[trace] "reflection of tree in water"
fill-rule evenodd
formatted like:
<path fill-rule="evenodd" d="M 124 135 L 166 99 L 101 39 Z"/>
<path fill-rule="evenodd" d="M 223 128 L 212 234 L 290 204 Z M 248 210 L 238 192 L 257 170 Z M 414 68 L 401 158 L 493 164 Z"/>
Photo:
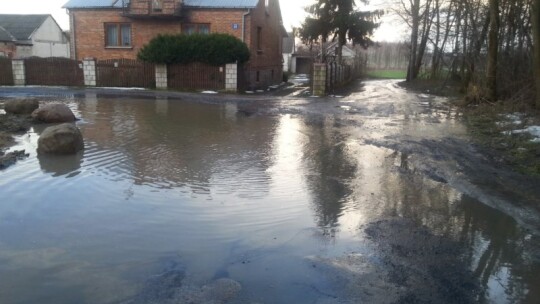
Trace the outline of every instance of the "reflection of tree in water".
<path fill-rule="evenodd" d="M 349 182 L 355 177 L 356 167 L 351 161 L 347 154 L 347 147 L 343 140 L 344 138 L 337 127 L 337 122 L 332 119 L 325 120 L 321 119 L 313 119 L 305 122 L 306 126 L 305 132 L 309 139 L 304 148 L 304 161 L 310 173 L 307 178 L 307 181 L 313 197 L 313 204 L 315 211 L 318 226 L 324 228 L 334 228 L 338 226 L 338 220 L 342 213 L 343 207 L 352 191 Z"/>
<path fill-rule="evenodd" d="M 393 216 L 400 216 L 414 221 L 419 225 L 424 225 L 436 234 L 449 237 L 463 245 L 465 254 L 459 257 L 471 270 L 474 276 L 484 289 L 480 297 L 487 298 L 498 292 L 506 294 L 509 301 L 528 300 L 538 299 L 539 295 L 536 286 L 540 286 L 536 274 L 540 272 L 540 265 L 528 258 L 530 252 L 525 247 L 525 243 L 531 244 L 531 240 L 527 241 L 527 232 L 520 228 L 513 218 L 474 199 L 460 194 L 446 184 L 432 181 L 419 174 L 411 167 L 406 154 L 395 153 L 386 158 L 384 166 L 388 167 L 381 179 L 381 194 L 383 195 L 381 213 Z M 398 167 L 397 171 L 389 168 Z"/>

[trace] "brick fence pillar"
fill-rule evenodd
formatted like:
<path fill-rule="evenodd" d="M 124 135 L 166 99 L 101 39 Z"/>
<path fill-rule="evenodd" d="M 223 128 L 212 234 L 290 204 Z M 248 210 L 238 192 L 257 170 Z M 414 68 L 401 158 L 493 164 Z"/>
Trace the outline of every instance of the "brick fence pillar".
<path fill-rule="evenodd" d="M 313 90 L 313 95 L 318 96 L 325 96 L 326 94 L 326 68 L 327 70 L 326 64 L 322 63 L 315 63 L 313 67 L 313 85 L 312 92 Z"/>
<path fill-rule="evenodd" d="M 159 89 L 167 89 L 168 87 L 167 65 L 161 64 L 156 64 L 155 67 L 156 88 Z"/>
<path fill-rule="evenodd" d="M 24 60 L 12 60 L 12 69 L 13 75 L 14 85 L 18 86 L 22 86 L 26 85 L 25 64 Z"/>
<path fill-rule="evenodd" d="M 84 82 L 85 86 L 96 86 L 97 84 L 96 71 L 96 60 L 93 58 L 86 58 L 83 60 L 83 64 Z"/>
<path fill-rule="evenodd" d="M 237 63 L 234 63 L 230 64 L 226 64 L 225 69 L 225 87 L 226 91 L 232 91 L 236 92 L 238 89 L 238 65 Z"/>

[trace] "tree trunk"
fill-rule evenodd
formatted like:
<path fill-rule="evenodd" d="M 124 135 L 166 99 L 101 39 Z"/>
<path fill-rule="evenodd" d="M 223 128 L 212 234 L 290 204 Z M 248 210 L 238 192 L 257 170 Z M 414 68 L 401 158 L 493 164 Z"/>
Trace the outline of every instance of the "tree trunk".
<path fill-rule="evenodd" d="M 418 52 L 414 69 L 414 79 L 419 75 L 422 64 L 425 51 L 428 39 L 429 39 L 430 29 L 435 15 L 431 15 L 430 7 L 431 1 L 427 1 L 425 10 L 423 14 L 424 18 L 422 30 L 422 34 L 420 43 L 418 47 Z"/>
<path fill-rule="evenodd" d="M 534 0 L 532 7 L 532 20 L 533 38 L 534 66 L 534 70 L 536 93 L 536 108 L 540 110 L 540 0 Z"/>
<path fill-rule="evenodd" d="M 414 74 L 417 53 L 418 41 L 418 37 L 420 18 L 419 12 L 420 8 L 420 0 L 414 0 L 411 9 L 412 20 L 411 41 L 411 51 L 406 80 L 411 81 L 416 78 Z"/>
<path fill-rule="evenodd" d="M 431 79 L 435 79 L 437 78 L 439 62 L 439 52 L 440 32 L 441 28 L 440 17 L 440 7 L 439 0 L 435 0 L 435 4 L 436 24 L 436 38 L 435 38 L 433 54 L 432 58 L 431 75 Z"/>
<path fill-rule="evenodd" d="M 499 0 L 489 0 L 490 24 L 489 35 L 488 48 L 487 71 L 487 96 L 488 100 L 493 101 L 497 101 L 497 77 L 498 51 L 499 13 Z"/>

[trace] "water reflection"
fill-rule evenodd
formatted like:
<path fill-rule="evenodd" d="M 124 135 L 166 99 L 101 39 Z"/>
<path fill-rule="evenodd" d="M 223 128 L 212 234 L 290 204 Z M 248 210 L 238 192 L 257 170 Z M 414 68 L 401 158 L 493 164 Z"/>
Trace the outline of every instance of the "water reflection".
<path fill-rule="evenodd" d="M 361 252 L 354 257 L 361 265 L 350 274 L 376 280 L 377 284 L 402 285 L 423 294 L 428 291 L 407 287 L 419 273 L 427 276 L 416 281 L 450 290 L 460 282 L 444 281 L 456 273 L 482 287 L 478 302 L 534 302 L 540 296 L 534 287 L 539 285 L 538 238 L 520 227 L 512 218 L 465 195 L 419 168 L 418 155 L 367 144 L 365 139 L 423 130 L 433 139 L 443 133 L 444 124 L 452 124 L 456 133 L 461 131 L 454 113 L 430 100 L 417 108 L 389 100 L 368 98 L 365 111 L 355 101 L 347 103 L 353 110 L 337 114 L 333 104 L 319 103 L 322 113 L 261 115 L 256 105 L 231 102 L 203 104 L 164 98 L 142 100 L 130 98 L 107 98 L 88 93 L 83 100 L 71 101 L 81 120 L 77 123 L 85 138 L 85 152 L 72 157 L 56 158 L 42 156 L 23 161 L 0 176 L 0 189 L 10 200 L 0 204 L 0 303 L 120 303 L 149 288 L 144 285 L 152 275 L 163 272 L 163 260 L 177 263 L 193 286 L 203 286 L 215 278 L 228 277 L 242 282 L 246 302 L 280 303 L 314 303 L 322 297 L 338 297 L 340 288 L 327 273 L 319 273 L 312 261 L 327 260 L 343 269 L 350 267 L 346 254 Z M 374 223 L 397 219 L 410 223 L 392 236 L 402 238 L 388 253 L 380 249 L 389 244 L 387 238 L 367 239 L 365 229 Z M 404 261 L 402 273 L 390 279 L 378 275 L 379 269 L 385 272 L 385 254 L 391 262 Z M 360 290 L 366 293 L 381 293 L 380 285 L 365 285 Z M 441 248 L 452 249 L 444 253 L 445 263 L 435 263 Z M 410 246 L 395 247 L 410 239 Z M 382 111 L 381 115 L 369 116 L 371 112 Z M 425 240 L 436 246 L 426 248 Z M 33 138 L 42 131 L 37 127 Z M 416 250 L 407 253 L 402 247 Z M 366 91 L 377 91 L 368 85 Z"/>
<path fill-rule="evenodd" d="M 312 203 L 314 207 L 317 220 L 317 225 L 322 228 L 327 228 L 333 231 L 338 225 L 339 219 L 342 214 L 344 204 L 351 193 L 350 184 L 356 174 L 357 168 L 348 155 L 344 135 L 339 132 L 335 125 L 338 122 L 332 118 L 318 118 L 305 121 L 304 131 L 310 140 L 304 146 L 304 161 L 309 173 L 307 179 L 312 196 Z"/>
<path fill-rule="evenodd" d="M 37 156 L 41 169 L 46 173 L 52 173 L 54 177 L 60 176 L 67 175 L 67 177 L 71 177 L 75 176 L 80 173 L 81 164 L 84 157 L 84 152 L 82 151 L 74 155 L 48 155 L 40 154 Z"/>
<path fill-rule="evenodd" d="M 190 186 L 194 192 L 201 194 L 210 194 L 209 184 L 216 174 L 223 174 L 221 167 L 240 175 L 245 172 L 245 179 L 255 179 L 258 195 L 263 195 L 266 190 L 263 186 L 269 178 L 265 172 L 271 164 L 267 153 L 271 148 L 276 122 L 272 119 L 261 117 L 254 119 L 230 114 L 233 109 L 227 104 L 221 106 L 192 104 L 158 99 L 155 103 L 129 100 L 124 102 L 101 99 L 93 106 L 98 114 L 94 120 L 86 119 L 90 127 L 82 126 L 83 133 L 91 148 L 100 149 L 100 153 L 106 153 L 99 160 L 91 157 L 91 161 L 99 161 L 110 160 L 109 167 L 121 168 L 117 174 L 133 180 L 136 185 L 149 185 L 154 187 L 171 189 L 175 187 Z M 237 181 L 231 181 L 231 185 L 221 184 L 231 191 L 239 191 L 238 187 L 250 187 L 249 182 L 238 185 Z M 113 150 L 122 154 L 113 156 Z M 86 104 L 82 103 L 80 108 L 84 108 Z M 110 150 L 108 154 L 103 151 Z"/>
<path fill-rule="evenodd" d="M 426 176 L 425 172 L 415 167 L 410 154 L 363 144 L 359 141 L 352 140 L 343 129 L 338 117 L 325 116 L 301 119 L 301 131 L 307 139 L 303 141 L 303 161 L 317 225 L 321 228 L 323 234 L 335 239 L 338 235 L 343 239 L 347 239 L 348 230 L 354 230 L 378 218 L 397 217 L 411 220 L 419 227 L 427 227 L 435 235 L 453 240 L 463 248 L 462 253 L 454 257 L 459 264 L 468 265 L 470 277 L 478 281 L 482 291 L 476 299 L 487 299 L 496 303 L 529 302 L 538 297 L 533 287 L 540 282 L 533 274 L 539 271 L 537 239 L 520 227 L 514 219 L 461 193 L 436 176 Z M 428 264 L 417 261 L 416 267 L 429 273 Z M 448 284 L 440 281 L 441 286 Z"/>
<path fill-rule="evenodd" d="M 396 217 L 405 218 L 416 222 L 418 226 L 428 227 L 432 233 L 458 241 L 463 248 L 463 254 L 455 258 L 470 267 L 473 277 L 477 279 L 482 289 L 478 299 L 487 299 L 496 303 L 521 302 L 529 302 L 538 296 L 530 287 L 538 286 L 539 280 L 530 274 L 540 272 L 540 266 L 537 259 L 530 259 L 530 254 L 534 255 L 538 249 L 531 248 L 535 242 L 527 231 L 519 227 L 514 219 L 463 194 L 443 183 L 435 181 L 420 174 L 408 163 L 409 155 L 378 148 L 383 156 L 381 166 L 387 169 L 380 171 L 379 190 L 375 192 L 382 194 L 377 200 L 378 207 L 370 209 L 371 217 Z M 359 189 L 355 189 L 355 196 L 368 196 Z M 425 264 L 421 263 L 415 266 L 420 269 L 424 268 Z"/>

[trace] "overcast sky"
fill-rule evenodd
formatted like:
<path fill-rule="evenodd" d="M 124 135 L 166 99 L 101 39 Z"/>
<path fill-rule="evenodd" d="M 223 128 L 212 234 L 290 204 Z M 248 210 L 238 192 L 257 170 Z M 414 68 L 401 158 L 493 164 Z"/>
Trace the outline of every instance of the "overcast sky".
<path fill-rule="evenodd" d="M 22 14 L 52 14 L 63 29 L 69 29 L 69 21 L 65 10 L 61 8 L 68 0 L 0 0 L 1 13 L 9 14 L 13 13 Z M 299 26 L 305 15 L 303 8 L 315 0 L 279 0 L 281 5 L 282 13 L 285 26 L 289 31 L 292 26 Z M 379 41 L 395 41 L 405 39 L 405 34 L 403 30 L 399 30 L 401 27 L 387 15 L 383 20 L 382 24 L 375 34 L 375 39 Z M 383 5 L 377 3 L 382 3 L 383 0 L 372 0 L 370 6 L 365 9 L 379 8 L 384 9 Z M 360 4 L 360 9 L 364 9 L 363 4 Z"/>

